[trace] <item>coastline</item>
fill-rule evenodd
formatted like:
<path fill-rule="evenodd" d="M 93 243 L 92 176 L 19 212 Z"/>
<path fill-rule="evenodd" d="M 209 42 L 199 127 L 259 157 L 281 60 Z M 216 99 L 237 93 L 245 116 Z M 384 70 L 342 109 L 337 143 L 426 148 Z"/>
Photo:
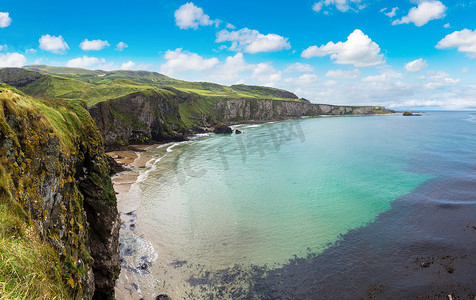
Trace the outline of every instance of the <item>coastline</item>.
<path fill-rule="evenodd" d="M 416 197 L 420 199 L 412 208 L 423 206 L 436 212 L 426 217 L 413 216 L 412 221 L 413 227 L 426 229 L 424 239 L 417 235 L 413 236 L 409 233 L 404 241 L 413 247 L 404 255 L 404 260 L 391 258 L 396 249 L 400 249 L 400 244 L 394 242 L 400 240 L 399 233 L 394 228 L 402 228 L 400 221 L 406 219 L 400 216 L 408 215 L 407 211 L 386 212 L 378 216 L 378 223 L 353 230 L 345 234 L 345 238 L 322 255 L 296 259 L 289 264 L 275 270 L 260 269 L 270 273 L 267 278 L 256 277 L 259 281 L 257 286 L 269 288 L 279 284 L 279 291 L 254 289 L 252 292 L 279 296 L 297 293 L 305 297 L 313 292 L 310 287 L 294 285 L 293 277 L 299 276 L 302 270 L 307 270 L 305 274 L 317 274 L 312 278 L 323 278 L 323 269 L 335 270 L 336 263 L 348 273 L 347 267 L 352 265 L 354 277 L 345 278 L 346 284 L 358 290 L 360 295 L 366 295 L 368 288 L 373 288 L 370 281 L 361 287 L 352 278 L 363 276 L 360 270 L 365 270 L 365 274 L 370 274 L 377 269 L 379 274 L 403 272 L 411 279 L 433 280 L 436 273 L 439 284 L 445 284 L 449 286 L 440 288 L 428 282 L 429 291 L 423 286 L 415 287 L 415 290 L 406 292 L 397 288 L 393 283 L 395 279 L 387 276 L 378 277 L 384 287 L 388 287 L 388 291 L 370 291 L 368 295 L 400 293 L 407 296 L 423 293 L 444 293 L 456 295 L 462 291 L 452 290 L 451 284 L 467 284 L 462 278 L 471 271 L 471 256 L 462 248 L 451 246 L 450 239 L 444 243 L 436 240 L 433 231 L 438 221 L 447 214 L 449 208 L 456 214 L 459 208 L 466 206 L 459 202 L 450 204 L 443 194 L 444 204 L 428 202 L 427 196 L 436 181 L 432 180 L 407 194 L 395 199 L 392 206 L 405 207 Z M 158 295 L 139 293 L 134 288 L 134 278 L 147 278 L 141 275 L 127 276 L 127 269 L 122 272 L 116 286 L 116 299 L 149 299 Z M 125 153 L 114 152 L 108 154 L 121 155 L 120 161 L 128 161 L 136 173 L 147 172 L 144 167 L 151 166 L 150 162 L 155 156 L 144 152 L 129 151 Z M 454 229 L 459 228 L 457 235 L 448 228 L 447 237 L 455 236 L 462 240 L 471 241 L 470 235 L 476 227 L 466 218 L 460 222 L 456 215 L 451 218 Z M 373 244 L 378 251 L 365 252 L 365 242 L 369 236 L 381 236 L 380 228 L 385 228 L 385 248 L 380 252 L 378 240 Z M 157 293 L 161 292 L 162 281 L 168 283 L 182 274 L 171 271 L 165 276 L 154 277 L 161 283 L 159 289 L 155 289 L 158 285 L 154 282 L 154 290 L 145 285 L 143 289 Z M 354 261 L 351 253 L 347 253 L 347 249 L 363 249 L 360 256 L 371 262 L 360 266 L 361 260 Z M 337 286 L 330 279 L 325 281 L 325 289 L 335 294 L 342 291 L 332 289 Z M 428 163 L 412 167 L 413 171 L 433 173 L 428 170 Z M 166 293 L 174 299 L 180 299 L 170 289 Z M 166 149 L 163 144 L 142 146 L 131 146 L 148 148 L 161 146 Z M 129 210 L 121 210 L 121 216 L 132 220 L 131 216 L 125 215 Z M 205 281 L 201 285 L 197 283 L 197 288 L 216 283 Z M 151 260 L 153 264 L 158 264 L 163 257 L 159 247 L 158 250 L 161 256 L 157 261 Z M 122 187 L 129 187 L 133 186 L 124 179 Z M 140 227 L 133 234 L 140 235 L 144 233 Z M 453 184 L 454 191 L 461 189 L 461 185 Z M 437 181 L 443 186 L 435 190 L 444 190 L 444 181 Z M 133 199 L 127 199 L 123 191 L 122 200 L 129 202 Z M 128 171 L 118 174 L 115 178 L 127 175 Z M 281 282 L 284 277 L 287 281 L 285 285 Z M 471 248 L 474 244 L 468 242 L 467 245 Z M 428 220 L 428 226 L 421 226 L 421 223 L 427 224 Z M 408 284 L 406 280 L 398 282 Z M 143 287 L 136 284 L 138 288 Z M 139 265 L 129 265 L 135 267 Z"/>
<path fill-rule="evenodd" d="M 202 127 L 198 127 L 202 130 L 195 130 L 181 135 L 182 138 L 169 139 L 161 141 L 153 140 L 148 141 L 141 144 L 131 144 L 119 147 L 106 147 L 107 153 L 118 154 L 124 156 L 119 153 L 138 152 L 144 152 L 144 149 L 150 147 L 173 143 L 178 143 L 186 141 L 190 138 L 197 137 L 203 134 L 213 133 L 215 126 L 220 124 L 228 126 L 248 125 L 257 124 L 261 124 L 282 122 L 292 120 L 322 118 L 345 117 L 366 117 L 389 116 L 397 116 L 399 113 L 387 113 L 385 114 L 358 114 L 336 115 L 326 115 L 306 116 L 292 117 L 276 118 L 264 120 L 249 120 L 233 121 L 219 122 L 214 126 Z M 131 162 L 129 161 L 122 159 L 116 159 L 117 162 L 127 164 Z"/>
<path fill-rule="evenodd" d="M 144 178 L 148 172 L 155 170 L 155 163 L 171 151 L 171 148 L 176 146 L 179 142 L 169 142 L 144 145 L 129 145 L 130 150 L 122 150 L 107 152 L 108 155 L 128 169 L 112 176 L 112 181 L 117 200 L 117 207 L 121 220 L 120 238 L 119 236 L 121 259 L 121 271 L 115 285 L 115 299 L 121 300 L 138 299 L 155 299 L 160 296 L 166 296 L 161 292 L 166 282 L 161 275 L 161 280 L 150 280 L 152 265 L 168 265 L 169 261 L 164 261 L 163 257 L 158 255 L 161 249 L 156 249 L 146 237 L 152 232 L 145 230 L 138 211 L 141 201 L 140 197 Z M 173 299 L 180 299 L 180 293 L 175 294 L 175 290 L 169 287 L 172 278 L 179 278 L 178 274 L 173 275 L 168 273 L 171 277 L 167 281 L 167 296 Z M 163 153 L 157 154 L 158 150 Z"/>
<path fill-rule="evenodd" d="M 145 233 L 139 225 L 140 221 L 135 213 L 140 201 L 136 196 L 140 195 L 141 175 L 148 172 L 155 162 L 163 157 L 152 151 L 161 148 L 167 151 L 163 154 L 169 152 L 169 147 L 173 147 L 182 141 L 170 142 L 136 145 L 129 145 L 128 149 L 112 151 L 105 153 L 108 155 L 128 169 L 128 170 L 115 174 L 111 179 L 116 193 L 118 210 L 121 217 L 121 235 L 126 236 L 128 241 L 131 242 L 129 234 L 135 237 L 133 243 L 147 243 L 143 237 Z M 141 273 L 141 265 L 134 262 L 131 264 L 125 261 L 123 254 L 129 249 L 123 249 L 124 245 L 121 245 L 121 272 L 115 287 L 116 299 L 140 299 L 146 296 L 153 296 L 150 292 L 150 287 L 142 287 L 148 291 L 141 290 L 141 275 L 149 273 Z M 302 119 L 325 117 L 337 117 L 333 115 L 326 116 L 291 118 L 272 120 L 264 120 L 248 122 L 230 122 L 226 124 L 233 128 L 237 126 L 259 124 L 274 123 L 291 120 Z M 150 256 L 145 260 L 145 264 L 156 264 L 161 262 L 159 258 L 151 259 Z M 168 290 L 168 295 L 174 299 L 180 297 L 180 293 L 175 294 L 173 290 Z M 190 135 L 187 137 L 199 137 L 212 132 L 207 132 Z M 130 230 L 130 225 L 134 225 L 134 229 Z M 179 277 L 180 273 L 173 276 Z M 166 275 L 173 275 L 169 273 Z"/>
<path fill-rule="evenodd" d="M 121 300 L 136 299 L 144 299 L 136 275 L 137 272 L 139 275 L 146 274 L 146 269 L 151 262 L 147 261 L 145 267 L 142 262 L 131 267 L 127 265 L 126 257 L 132 254 L 134 248 L 133 244 L 138 242 L 142 238 L 143 234 L 137 227 L 139 223 L 135 212 L 138 205 L 137 197 L 140 193 L 140 175 L 159 158 L 151 150 L 175 144 L 171 143 L 140 145 L 130 145 L 128 150 L 118 150 L 105 153 L 113 158 L 116 162 L 122 164 L 127 170 L 117 173 L 111 177 L 117 200 L 117 207 L 121 220 L 120 246 L 121 252 L 121 271 L 115 285 L 115 299 Z"/>

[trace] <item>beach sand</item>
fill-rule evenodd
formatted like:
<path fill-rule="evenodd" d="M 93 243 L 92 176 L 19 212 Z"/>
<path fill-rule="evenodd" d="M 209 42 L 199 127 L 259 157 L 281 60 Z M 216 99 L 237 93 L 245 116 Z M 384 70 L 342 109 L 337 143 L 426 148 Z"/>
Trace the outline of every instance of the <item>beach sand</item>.
<path fill-rule="evenodd" d="M 137 145 L 130 148 L 137 149 L 137 151 L 131 150 L 107 152 L 107 154 L 130 170 L 119 173 L 112 177 L 113 186 L 116 192 L 117 202 L 117 207 L 120 214 L 122 224 L 121 228 L 124 229 L 124 225 L 135 222 L 133 213 L 138 205 L 137 201 L 137 180 L 140 174 L 140 171 L 144 169 L 149 161 L 154 158 L 152 154 L 146 150 L 153 149 L 160 145 Z M 120 275 L 116 282 L 115 293 L 117 300 L 135 299 L 142 299 L 137 290 L 137 286 L 133 277 L 129 272 L 121 271 Z"/>

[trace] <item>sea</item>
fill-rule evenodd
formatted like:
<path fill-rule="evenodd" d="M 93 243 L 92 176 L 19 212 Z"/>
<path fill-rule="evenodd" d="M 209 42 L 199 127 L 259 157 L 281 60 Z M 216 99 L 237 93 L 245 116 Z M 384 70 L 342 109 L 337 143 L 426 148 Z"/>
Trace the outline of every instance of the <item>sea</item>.
<path fill-rule="evenodd" d="M 232 126 L 243 133 L 227 135 L 204 134 L 196 136 L 185 142 L 160 145 L 149 149 L 151 157 L 145 168 L 138 170 L 139 176 L 126 197 L 134 209 L 122 212 L 121 247 L 122 269 L 127 275 L 130 293 L 145 299 L 168 296 L 173 299 L 446 299 L 474 299 L 476 295 L 476 113 L 466 112 L 424 112 L 419 116 L 409 117 L 400 115 L 353 117 L 322 117 Z"/>

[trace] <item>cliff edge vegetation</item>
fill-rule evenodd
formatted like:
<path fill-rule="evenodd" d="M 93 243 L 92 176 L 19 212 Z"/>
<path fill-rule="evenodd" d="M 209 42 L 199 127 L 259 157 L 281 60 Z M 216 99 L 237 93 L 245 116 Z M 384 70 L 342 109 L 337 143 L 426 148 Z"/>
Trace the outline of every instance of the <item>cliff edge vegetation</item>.
<path fill-rule="evenodd" d="M 81 299 L 85 298 L 112 299 L 114 283 L 120 269 L 118 243 L 119 220 L 115 200 L 115 195 L 109 176 L 109 169 L 103 147 L 101 136 L 87 110 L 77 101 L 66 101 L 58 99 L 41 99 L 33 98 L 5 84 L 0 84 L 0 299 Z"/>

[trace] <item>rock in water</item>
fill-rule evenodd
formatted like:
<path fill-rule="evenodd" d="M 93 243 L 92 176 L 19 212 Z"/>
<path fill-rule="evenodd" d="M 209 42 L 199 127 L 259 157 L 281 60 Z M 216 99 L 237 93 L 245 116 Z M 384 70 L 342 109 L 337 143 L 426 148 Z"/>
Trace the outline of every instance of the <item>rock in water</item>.
<path fill-rule="evenodd" d="M 421 114 L 414 113 L 406 111 L 404 113 L 403 111 L 403 116 L 421 116 Z"/>
<path fill-rule="evenodd" d="M 118 173 L 125 171 L 127 171 L 130 169 L 125 168 L 123 164 L 118 163 L 115 159 L 108 155 L 106 157 L 109 165 L 110 167 L 110 174 L 111 176 Z"/>
<path fill-rule="evenodd" d="M 219 134 L 232 134 L 233 132 L 233 131 L 229 126 L 222 124 L 215 126 L 215 128 L 214 133 Z"/>
<path fill-rule="evenodd" d="M 240 134 L 243 132 L 237 129 L 235 130 L 235 134 Z"/>

